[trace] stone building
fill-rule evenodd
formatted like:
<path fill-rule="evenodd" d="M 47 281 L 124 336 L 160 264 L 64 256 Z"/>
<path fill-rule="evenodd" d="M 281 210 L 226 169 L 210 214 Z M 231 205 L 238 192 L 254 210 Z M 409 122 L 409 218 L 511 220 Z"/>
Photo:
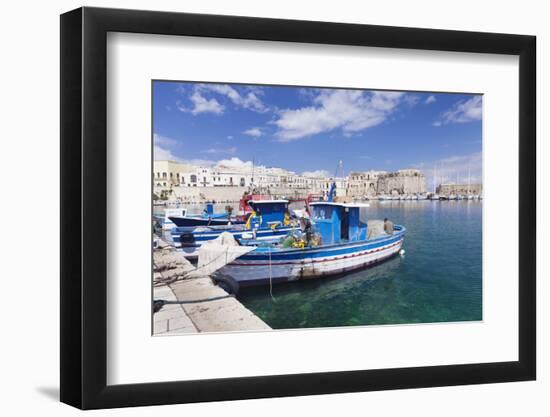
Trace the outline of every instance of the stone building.
<path fill-rule="evenodd" d="M 348 181 L 347 185 L 348 195 L 352 197 L 374 196 L 378 194 L 379 179 L 389 174 L 385 171 L 377 171 L 371 170 L 364 172 L 351 172 L 348 177 Z"/>
<path fill-rule="evenodd" d="M 378 171 L 356 172 L 351 173 L 348 178 L 347 191 L 347 196 L 354 198 L 359 198 L 385 194 L 395 194 L 393 195 L 426 193 L 426 180 L 424 175 L 420 170 L 412 169 L 405 169 L 394 172 Z"/>
<path fill-rule="evenodd" d="M 220 188 L 233 188 L 237 191 L 244 188 L 255 189 L 269 195 L 288 198 L 306 198 L 311 194 L 327 198 L 332 184 L 336 182 L 336 197 L 341 200 L 370 197 L 382 194 L 413 194 L 426 192 L 425 177 L 421 171 L 412 169 L 393 172 L 379 171 L 351 172 L 348 177 L 328 178 L 320 176 L 305 176 L 281 168 L 260 166 L 233 167 L 220 165 L 214 166 L 195 166 L 183 163 L 170 161 L 154 161 L 153 171 L 154 191 L 159 195 L 167 192 L 185 195 L 185 189 L 189 195 L 196 195 L 189 189 L 200 188 L 197 192 L 215 195 L 226 195 Z M 209 188 L 217 188 L 210 194 Z"/>
<path fill-rule="evenodd" d="M 459 195 L 482 195 L 482 184 L 442 184 L 437 187 L 437 193 L 440 195 L 447 196 L 452 194 Z"/>
<path fill-rule="evenodd" d="M 255 166 L 244 166 L 240 167 L 219 165 L 213 166 L 195 166 L 173 161 L 160 160 L 154 161 L 153 170 L 153 176 L 155 193 L 178 188 L 189 188 L 198 187 L 202 188 L 217 187 L 248 187 L 260 189 L 264 192 L 273 190 L 272 194 L 276 194 L 293 196 L 298 195 L 307 197 L 307 193 L 322 192 L 326 187 L 327 178 L 300 175 L 294 172 L 275 167 Z"/>
<path fill-rule="evenodd" d="M 378 194 L 387 194 L 396 195 L 407 194 L 426 193 L 426 182 L 424 174 L 420 170 L 414 169 L 404 169 L 389 173 L 380 178 L 378 184 Z"/>

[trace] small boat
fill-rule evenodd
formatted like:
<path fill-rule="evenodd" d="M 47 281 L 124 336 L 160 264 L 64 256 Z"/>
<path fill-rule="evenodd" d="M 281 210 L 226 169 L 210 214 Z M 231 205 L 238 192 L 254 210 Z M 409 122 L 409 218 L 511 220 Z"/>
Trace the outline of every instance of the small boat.
<path fill-rule="evenodd" d="M 267 245 L 257 247 L 252 251 L 232 261 L 218 271 L 221 280 L 229 280 L 238 287 L 242 287 L 294 281 L 340 274 L 368 267 L 392 257 L 400 252 L 406 231 L 404 226 L 395 225 L 393 235 L 383 233 L 369 237 L 368 224 L 361 216 L 360 209 L 369 205 L 326 202 L 311 203 L 314 234 L 320 236 L 320 245 L 308 244 L 304 246 Z"/>
<path fill-rule="evenodd" d="M 170 216 L 169 220 L 173 222 L 176 226 L 180 227 L 203 226 L 222 226 L 234 224 L 244 224 L 244 220 L 239 220 L 236 218 L 231 216 L 231 212 L 218 213 L 214 213 L 212 203 L 207 203 L 206 208 L 201 215 L 184 215 L 182 216 L 178 215 Z"/>
<path fill-rule="evenodd" d="M 296 227 L 296 225 L 288 224 L 288 219 L 285 219 L 289 204 L 288 200 L 249 200 L 248 204 L 253 210 L 246 223 L 216 226 L 198 227 L 177 227 L 172 229 L 171 234 L 172 241 L 175 247 L 180 248 L 186 258 L 194 258 L 198 256 L 198 250 L 204 242 L 215 239 L 223 232 L 229 232 L 236 240 L 255 240 L 260 241 L 283 237 Z"/>
<path fill-rule="evenodd" d="M 164 231 L 170 230 L 176 226 L 176 224 L 170 220 L 170 217 L 185 217 L 188 209 L 182 208 L 168 208 L 164 210 L 164 216 L 155 216 L 160 228 Z"/>

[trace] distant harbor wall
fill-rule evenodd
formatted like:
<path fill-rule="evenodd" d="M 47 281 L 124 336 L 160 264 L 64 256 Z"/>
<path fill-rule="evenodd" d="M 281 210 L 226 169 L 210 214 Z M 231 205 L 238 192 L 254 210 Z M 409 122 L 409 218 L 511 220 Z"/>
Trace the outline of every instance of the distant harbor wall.
<path fill-rule="evenodd" d="M 379 178 L 377 190 L 379 194 L 389 194 L 398 195 L 409 194 L 426 193 L 426 184 L 424 175 L 417 171 L 408 174 L 400 174 L 402 173 L 389 174 Z"/>
<path fill-rule="evenodd" d="M 441 184 L 437 189 L 437 193 L 441 195 L 446 196 L 453 194 L 458 195 L 482 195 L 482 184 Z"/>
<path fill-rule="evenodd" d="M 178 199 L 185 203 L 198 202 L 205 202 L 210 201 L 234 203 L 239 202 L 244 193 L 248 191 L 248 187 L 233 186 L 235 187 L 173 187 L 170 199 Z"/>
<path fill-rule="evenodd" d="M 233 186 L 221 187 L 180 187 L 172 187 L 167 189 L 166 197 L 170 200 L 178 200 L 185 204 L 199 203 L 204 203 L 210 201 L 215 201 L 219 203 L 238 203 L 245 192 L 250 192 L 250 187 Z M 259 192 L 269 195 L 275 199 L 281 198 L 304 199 L 314 191 L 308 188 L 288 187 L 276 187 L 262 188 Z M 156 190 L 157 195 L 161 195 L 162 190 Z"/>
<path fill-rule="evenodd" d="M 246 171 L 238 172 L 233 169 L 221 167 L 214 168 L 196 167 L 169 161 L 155 161 L 153 176 L 154 193 L 162 200 L 176 200 L 185 204 L 201 204 L 211 200 L 221 203 L 237 203 L 245 193 L 255 189 L 259 193 L 277 199 L 305 199 L 311 194 L 326 197 L 334 182 L 336 186 L 336 196 L 339 201 L 349 201 L 384 195 L 406 195 L 423 194 L 427 192 L 425 173 L 417 169 L 403 169 L 392 172 L 371 170 L 350 172 L 348 176 L 334 177 L 306 176 L 279 168 L 255 167 L 254 174 Z"/>

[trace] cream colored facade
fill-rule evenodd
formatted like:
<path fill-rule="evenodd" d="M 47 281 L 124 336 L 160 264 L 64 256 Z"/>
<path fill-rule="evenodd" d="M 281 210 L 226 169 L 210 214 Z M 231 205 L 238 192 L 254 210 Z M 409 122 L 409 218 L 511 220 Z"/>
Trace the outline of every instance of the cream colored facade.
<path fill-rule="evenodd" d="M 164 188 L 166 189 L 183 184 L 185 175 L 194 170 L 193 166 L 172 161 L 163 160 L 159 161 L 154 161 L 153 166 L 153 180 L 155 188 Z"/>
<path fill-rule="evenodd" d="M 414 169 L 400 170 L 395 172 L 377 171 L 352 172 L 348 177 L 330 178 L 305 176 L 280 168 L 259 166 L 239 168 L 222 166 L 210 167 L 196 166 L 170 161 L 154 161 L 154 184 L 155 192 L 160 193 L 164 190 L 174 191 L 178 194 L 185 194 L 185 189 L 196 188 L 225 187 L 255 189 L 259 192 L 279 196 L 304 198 L 311 194 L 327 197 L 332 183 L 336 182 L 336 197 L 340 199 L 359 199 L 384 194 L 413 194 L 426 192 L 425 178 L 422 172 Z"/>
<path fill-rule="evenodd" d="M 283 189 L 303 189 L 320 191 L 326 187 L 326 178 L 307 177 L 279 168 L 259 166 L 249 169 L 239 169 L 221 166 L 213 167 L 206 167 L 194 166 L 171 161 L 154 161 L 153 173 L 154 177 L 154 187 L 159 190 L 177 187 L 256 187 L 264 189 L 276 188 Z"/>

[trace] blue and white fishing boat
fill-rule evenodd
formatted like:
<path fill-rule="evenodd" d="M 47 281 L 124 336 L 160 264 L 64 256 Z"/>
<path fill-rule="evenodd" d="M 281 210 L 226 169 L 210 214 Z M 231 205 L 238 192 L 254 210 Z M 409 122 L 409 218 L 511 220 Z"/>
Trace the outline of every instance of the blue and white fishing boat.
<path fill-rule="evenodd" d="M 169 220 L 179 227 L 202 226 L 222 226 L 230 224 L 244 224 L 244 221 L 240 221 L 235 218 L 232 218 L 230 212 L 218 213 L 214 213 L 213 207 L 213 203 L 207 203 L 206 208 L 201 215 L 185 215 L 181 216 L 177 215 L 170 216 Z"/>
<path fill-rule="evenodd" d="M 223 232 L 228 232 L 232 234 L 235 239 L 240 240 L 268 241 L 285 236 L 296 227 L 292 225 L 289 217 L 288 206 L 289 202 L 286 200 L 252 200 L 247 203 L 254 209 L 252 213 L 245 224 L 207 227 L 176 227 L 171 230 L 171 236 L 174 246 L 181 249 L 186 257 L 195 259 L 198 255 L 198 250 L 204 242 L 215 239 Z"/>
<path fill-rule="evenodd" d="M 158 216 L 160 215 L 155 216 L 160 228 L 164 231 L 170 230 L 177 226 L 170 219 L 170 217 L 185 217 L 187 212 L 186 208 L 166 208 L 164 211 L 164 216 Z"/>
<path fill-rule="evenodd" d="M 316 234 L 320 235 L 321 243 L 317 245 L 309 244 L 304 247 L 286 247 L 282 245 L 259 246 L 254 250 L 236 259 L 219 270 L 220 278 L 229 280 L 241 287 L 292 281 L 335 275 L 368 267 L 400 253 L 406 231 L 403 226 L 396 225 L 392 234 L 380 233 L 377 237 L 369 233 L 366 219 L 361 216 L 361 209 L 369 206 L 365 204 L 347 204 L 331 202 L 317 202 L 311 204 L 313 226 Z"/>

